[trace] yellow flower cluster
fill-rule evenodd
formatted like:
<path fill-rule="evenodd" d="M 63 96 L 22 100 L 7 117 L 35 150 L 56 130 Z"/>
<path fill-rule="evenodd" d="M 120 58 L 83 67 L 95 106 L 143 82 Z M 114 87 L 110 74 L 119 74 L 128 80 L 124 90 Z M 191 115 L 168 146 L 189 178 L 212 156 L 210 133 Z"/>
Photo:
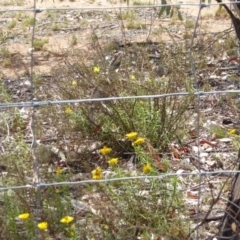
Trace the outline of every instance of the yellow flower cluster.
<path fill-rule="evenodd" d="M 104 146 L 98 151 L 103 155 L 104 155 L 109 165 L 109 166 L 113 167 L 117 165 L 118 165 L 118 163 L 119 159 L 114 157 L 112 158 L 111 159 L 108 155 L 112 152 L 112 148 L 105 146 Z M 127 139 L 132 141 L 132 146 L 135 146 L 143 144 L 145 142 L 145 138 L 139 137 L 137 132 L 131 132 L 125 135 L 125 136 Z M 96 180 L 100 180 L 103 179 L 103 175 L 102 170 L 100 167 L 95 168 L 97 169 L 92 170 L 92 179 Z M 144 173 L 148 173 L 151 172 L 152 168 L 150 164 L 147 164 L 143 166 L 143 171 Z"/>
<path fill-rule="evenodd" d="M 110 158 L 112 159 L 108 160 L 108 164 L 111 166 L 116 166 L 118 163 L 118 158 Z"/>
<path fill-rule="evenodd" d="M 65 111 L 66 113 L 67 114 L 71 114 L 72 113 L 72 109 L 68 107 L 68 109 L 67 107 Z"/>
<path fill-rule="evenodd" d="M 77 85 L 77 81 L 75 80 L 72 81 L 72 86 L 76 86 Z"/>
<path fill-rule="evenodd" d="M 136 77 L 133 75 L 131 75 L 130 78 L 132 80 L 136 80 Z"/>
<path fill-rule="evenodd" d="M 105 155 L 107 155 L 112 152 L 112 148 L 105 146 L 104 147 L 100 149 L 100 153 L 105 156 L 106 156 L 108 164 L 112 167 L 116 166 L 118 163 L 118 158 L 110 158 Z M 92 174 L 92 179 L 96 180 L 100 180 L 103 179 L 102 169 L 99 167 L 98 167 L 91 172 Z"/>
<path fill-rule="evenodd" d="M 145 164 L 147 165 L 144 165 L 142 170 L 144 173 L 148 173 L 151 172 L 152 168 L 150 164 Z"/>
<path fill-rule="evenodd" d="M 59 167 L 58 166 L 55 170 L 55 171 L 56 174 L 60 174 L 64 171 Z"/>
<path fill-rule="evenodd" d="M 21 214 L 17 217 L 21 220 L 27 220 L 30 216 L 30 214 L 28 213 L 24 213 L 22 214 Z"/>
<path fill-rule="evenodd" d="M 74 219 L 74 218 L 70 216 L 66 216 L 64 217 L 59 221 L 62 223 L 68 224 L 72 222 Z"/>
<path fill-rule="evenodd" d="M 125 136 L 127 139 L 132 141 L 132 146 L 135 147 L 133 146 L 143 145 L 141 144 L 145 143 L 145 138 L 141 137 L 139 137 L 137 132 L 131 132 L 125 135 Z M 152 170 L 152 168 L 150 164 L 148 163 L 146 164 L 142 167 L 143 174 L 144 173 L 150 173 Z"/>
<path fill-rule="evenodd" d="M 138 134 L 137 132 L 131 132 L 125 135 L 127 139 L 132 140 L 137 138 Z"/>
<path fill-rule="evenodd" d="M 104 146 L 101 150 L 100 148 L 100 153 L 103 155 L 107 155 L 113 150 L 111 148 Z"/>
<path fill-rule="evenodd" d="M 100 148 L 100 153 L 103 155 L 107 155 L 112 152 L 112 148 L 110 148 L 106 146 L 104 146 L 101 150 Z M 108 164 L 111 166 L 114 166 L 118 164 L 118 158 L 112 158 L 108 160 Z"/>
<path fill-rule="evenodd" d="M 38 223 L 38 225 L 37 226 L 39 230 L 44 231 L 48 229 L 48 222 L 44 221 L 46 222 L 42 222 Z M 71 223 L 74 219 L 72 216 L 67 216 L 63 217 L 60 221 L 62 223 L 67 224 Z M 29 213 L 25 213 L 18 215 L 18 217 L 19 219 L 24 221 L 25 220 L 29 219 L 30 215 Z"/>
<path fill-rule="evenodd" d="M 92 178 L 95 180 L 99 180 L 103 179 L 102 169 L 99 167 L 98 167 L 92 171 Z"/>
<path fill-rule="evenodd" d="M 145 142 L 145 138 L 139 137 L 138 138 L 138 133 L 136 132 L 131 132 L 127 134 L 124 136 L 128 139 L 133 141 L 132 144 L 132 146 L 140 145 L 144 143 Z"/>
<path fill-rule="evenodd" d="M 141 137 L 138 137 L 132 144 L 132 146 L 140 145 L 144 143 L 145 141 L 145 139 Z"/>
<path fill-rule="evenodd" d="M 100 72 L 100 68 L 96 66 L 94 67 L 93 68 L 93 72 L 95 73 L 99 73 Z"/>
<path fill-rule="evenodd" d="M 229 132 L 229 134 L 236 134 L 236 129 L 230 129 Z"/>
<path fill-rule="evenodd" d="M 48 226 L 48 223 L 46 222 L 41 222 L 37 225 L 39 229 L 43 231 L 47 230 Z"/>

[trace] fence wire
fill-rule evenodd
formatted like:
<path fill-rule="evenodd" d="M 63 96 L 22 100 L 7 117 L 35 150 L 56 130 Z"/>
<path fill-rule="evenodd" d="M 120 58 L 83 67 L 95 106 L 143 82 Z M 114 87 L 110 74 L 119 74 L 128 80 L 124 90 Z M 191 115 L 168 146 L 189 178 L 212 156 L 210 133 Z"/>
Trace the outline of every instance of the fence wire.
<path fill-rule="evenodd" d="M 201 200 L 200 198 L 203 191 L 202 187 L 203 181 L 202 176 L 215 175 L 224 173 L 228 176 L 233 176 L 238 173 L 240 173 L 240 171 L 202 171 L 200 164 L 200 104 L 201 96 L 209 95 L 228 94 L 239 94 L 240 90 L 203 91 L 199 89 L 198 79 L 195 65 L 194 52 L 194 48 L 195 38 L 199 25 L 200 18 L 203 8 L 209 7 L 214 5 L 229 4 L 229 2 L 219 3 L 211 3 L 207 4 L 201 2 L 197 4 L 192 3 L 162 4 L 134 6 L 122 6 L 122 5 L 111 7 L 86 7 L 82 6 L 78 8 L 37 8 L 37 1 L 35 0 L 33 9 L 14 9 L 0 10 L 0 13 L 19 12 L 32 12 L 33 14 L 34 22 L 32 26 L 31 45 L 32 49 L 34 45 L 37 15 L 45 11 L 60 11 L 67 10 L 82 11 L 86 10 L 101 11 L 119 9 L 146 9 L 157 8 L 169 6 L 171 7 L 192 6 L 198 8 L 198 14 L 196 19 L 193 33 L 191 37 L 191 42 L 189 50 L 189 57 L 191 65 L 191 72 L 193 76 L 195 88 L 195 92 L 177 92 L 165 94 L 133 96 L 117 97 L 88 98 L 84 99 L 55 100 L 51 101 L 36 101 L 34 94 L 34 64 L 34 56 L 35 52 L 31 50 L 30 59 L 30 71 L 31 93 L 31 101 L 6 103 L 0 103 L 0 108 L 1 110 L 9 108 L 31 108 L 31 125 L 33 166 L 34 178 L 33 182 L 24 186 L 14 186 L 0 187 L 0 191 L 5 191 L 19 189 L 30 189 L 32 188 L 36 190 L 35 209 L 35 240 L 40 239 L 37 223 L 40 216 L 41 202 L 42 198 L 41 193 L 42 189 L 57 186 L 64 186 L 92 184 L 97 184 L 122 181 L 129 181 L 139 179 L 160 179 L 172 176 L 199 176 L 198 201 L 198 209 L 201 209 Z M 173 97 L 176 96 L 183 98 L 187 96 L 197 96 L 196 117 L 197 143 L 198 149 L 197 153 L 198 167 L 198 171 L 194 173 L 163 173 L 158 176 L 141 176 L 104 179 L 96 181 L 94 180 L 68 181 L 47 183 L 41 180 L 39 172 L 39 160 L 37 154 L 36 121 L 37 117 L 35 113 L 35 108 L 44 106 L 68 104 L 78 104 L 98 102 L 103 102 L 136 99 L 148 99 Z M 197 228 L 197 231 L 196 239 L 200 239 Z"/>

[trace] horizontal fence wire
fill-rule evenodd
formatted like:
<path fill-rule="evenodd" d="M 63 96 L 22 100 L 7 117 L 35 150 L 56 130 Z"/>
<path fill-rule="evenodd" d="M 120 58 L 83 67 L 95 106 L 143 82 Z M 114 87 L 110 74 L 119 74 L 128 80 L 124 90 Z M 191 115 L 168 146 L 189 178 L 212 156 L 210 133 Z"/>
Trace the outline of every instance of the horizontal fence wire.
<path fill-rule="evenodd" d="M 194 36 L 199 24 L 199 17 L 203 8 L 223 4 L 229 4 L 229 2 L 217 3 L 214 2 L 210 3 L 189 3 L 163 4 L 128 6 L 122 6 L 122 5 L 110 7 L 101 6 L 99 7 L 85 7 L 83 6 L 75 8 L 68 7 L 64 8 L 37 8 L 37 2 L 34 0 L 34 9 L 21 9 L 17 7 L 6 9 L 0 9 L 0 13 L 19 12 L 34 12 L 34 19 L 36 20 L 37 15 L 44 11 L 61 11 L 65 10 L 86 11 L 101 11 L 117 9 L 146 9 L 157 8 L 169 6 L 171 7 L 192 6 L 199 9 L 199 14 L 195 24 L 194 32 L 191 38 L 191 46 L 189 49 L 189 57 L 191 64 L 191 71 L 194 77 L 196 87 L 194 92 L 178 92 L 165 94 L 133 96 L 98 98 L 76 99 L 49 101 L 35 101 L 33 92 L 34 86 L 33 78 L 34 70 L 34 51 L 31 52 L 31 62 L 30 71 L 32 88 L 31 89 L 31 101 L 25 102 L 12 102 L 0 103 L 0 109 L 13 108 L 34 108 L 44 106 L 68 104 L 77 104 L 108 101 L 116 101 L 134 99 L 149 99 L 162 98 L 175 97 L 196 96 L 198 100 L 197 111 L 196 109 L 197 117 L 196 116 L 197 121 L 196 125 L 198 141 L 198 161 L 200 161 L 199 138 L 200 125 L 199 121 L 200 115 L 200 109 L 199 104 L 201 96 L 210 95 L 240 93 L 240 90 L 200 91 L 197 86 L 197 80 L 194 57 L 193 54 L 193 44 L 195 40 Z M 37 146 L 36 141 L 36 133 L 35 125 L 36 119 L 35 112 L 32 110 L 31 124 L 33 157 L 34 161 L 33 166 L 33 170 L 35 174 L 34 182 L 24 186 L 14 186 L 0 187 L 0 191 L 5 191 L 9 190 L 33 188 L 37 189 L 38 194 L 36 196 L 36 220 L 39 216 L 41 197 L 41 189 L 44 188 L 56 186 L 65 186 L 91 184 L 96 184 L 120 181 L 128 181 L 140 179 L 161 179 L 173 176 L 199 176 L 199 187 L 202 183 L 202 176 L 211 176 L 224 173 L 229 176 L 233 176 L 238 173 L 240 173 L 240 171 L 229 171 L 225 170 L 221 171 L 199 171 L 188 173 L 162 173 L 158 176 L 145 176 L 125 177 L 97 180 L 99 181 L 92 180 L 70 181 L 46 183 L 42 182 L 39 175 L 39 161 L 36 154 L 36 150 Z M 34 45 L 36 22 L 33 26 L 31 44 Z M 198 197 L 198 207 L 200 210 L 200 196 L 202 190 L 200 186 Z M 36 226 L 35 239 L 39 239 L 39 234 Z M 197 235 L 197 240 L 198 239 L 198 232 Z"/>
<path fill-rule="evenodd" d="M 147 99 L 164 98 L 168 97 L 187 96 L 200 96 L 216 94 L 223 94 L 240 93 L 240 90 L 225 90 L 219 91 L 221 90 L 217 91 L 208 91 L 184 92 L 174 93 L 164 94 L 133 96 L 114 97 L 100 98 L 79 99 L 66 100 L 46 101 L 21 102 L 5 103 L 0 103 L 0 108 L 4 109 L 5 108 L 12 108 L 16 107 L 23 108 L 38 107 L 42 106 L 55 105 L 69 104 L 82 103 L 89 103 L 93 102 L 110 101 L 122 100 L 139 99 Z"/>
<path fill-rule="evenodd" d="M 0 187 L 0 191 L 4 191 L 8 190 L 32 188 L 41 188 L 55 186 L 73 185 L 90 184 L 106 183 L 110 182 L 123 181 L 137 180 L 142 179 L 142 180 L 147 179 L 163 179 L 168 177 L 179 176 L 216 176 L 224 174 L 224 176 L 233 176 L 238 173 L 240 173 L 240 171 L 238 170 L 225 170 L 223 171 L 200 171 L 188 173 L 183 173 L 185 172 L 179 173 L 161 173 L 161 175 L 157 176 L 150 176 L 146 175 L 142 176 L 127 177 L 115 178 L 104 179 L 98 180 L 84 180 L 78 181 L 60 182 L 46 183 L 42 182 L 24 185 L 25 186 L 18 186 Z"/>

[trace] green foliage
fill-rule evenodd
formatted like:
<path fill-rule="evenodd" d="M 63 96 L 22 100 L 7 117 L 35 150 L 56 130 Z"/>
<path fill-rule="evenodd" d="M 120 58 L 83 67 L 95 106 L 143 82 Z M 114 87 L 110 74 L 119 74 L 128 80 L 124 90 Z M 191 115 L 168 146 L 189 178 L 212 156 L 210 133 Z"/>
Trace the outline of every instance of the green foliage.
<path fill-rule="evenodd" d="M 11 29 L 15 27 L 17 23 L 17 21 L 16 20 L 12 20 L 8 25 L 8 27 L 7 25 L 8 29 Z"/>
<path fill-rule="evenodd" d="M 6 48 L 4 47 L 0 49 L 0 56 L 3 58 L 9 58 L 10 56 L 10 51 Z"/>
<path fill-rule="evenodd" d="M 34 22 L 36 20 L 32 17 L 26 17 L 23 22 L 23 26 L 26 27 L 34 25 Z"/>
<path fill-rule="evenodd" d="M 126 24 L 126 28 L 129 29 L 146 29 L 146 25 L 145 25 L 140 22 L 134 21 L 130 21 Z"/>
<path fill-rule="evenodd" d="M 185 25 L 186 28 L 189 29 L 194 28 L 195 24 L 196 23 L 192 20 L 186 20 Z"/>
<path fill-rule="evenodd" d="M 8 31 L 2 31 L 0 28 L 0 43 L 2 43 L 6 42 L 10 34 L 10 32 Z"/>
<path fill-rule="evenodd" d="M 48 43 L 48 39 L 34 39 L 33 46 L 36 51 L 42 50 L 43 46 Z"/>
<path fill-rule="evenodd" d="M 119 72 L 112 71 L 98 54 L 97 48 L 93 61 L 95 61 L 95 65 L 86 66 L 83 60 L 84 56 L 81 52 L 77 53 L 76 64 L 70 68 L 61 66 L 56 72 L 55 78 L 58 88 L 56 89 L 63 99 L 69 99 L 86 98 L 86 95 L 92 98 L 119 96 L 154 95 L 161 94 L 166 94 L 178 91 L 178 84 L 185 91 L 192 91 L 192 87 L 187 80 L 184 70 L 184 63 L 180 57 L 182 49 L 178 48 L 179 58 L 174 54 L 174 58 L 171 57 L 169 52 L 165 54 L 164 46 L 160 46 L 163 56 L 171 59 L 168 64 L 168 70 L 163 66 L 151 72 L 150 76 L 146 77 L 144 72 L 139 72 L 138 67 L 144 63 L 146 70 L 152 68 L 151 64 L 147 56 L 146 49 L 137 46 L 132 46 L 133 50 L 143 57 L 138 59 L 136 66 L 131 66 L 132 61 L 127 55 L 122 57 Z M 151 141 L 153 145 L 159 148 L 165 148 L 175 137 L 176 131 L 181 128 L 186 119 L 185 111 L 193 97 L 191 96 L 183 98 L 173 96 L 166 98 L 165 97 L 149 99 L 134 99 L 113 101 L 86 103 L 73 108 L 71 114 L 69 115 L 72 127 L 78 129 L 85 135 L 91 136 L 99 140 L 119 145 L 119 136 L 130 131 L 136 131 L 147 137 Z M 172 73 L 167 76 L 163 76 L 160 78 L 155 74 L 164 74 L 165 70 Z M 94 66 L 99 66 L 100 71 L 96 73 L 92 70 Z M 60 71 L 63 78 L 57 80 Z M 100 128 L 96 135 L 96 128 Z M 77 74 L 79 79 L 73 77 Z M 176 85 L 176 77 L 179 81 Z M 75 82 L 73 86 L 73 78 Z"/>
<path fill-rule="evenodd" d="M 136 15 L 135 10 L 128 10 L 117 14 L 117 18 L 120 20 L 131 20 L 131 21 L 136 19 Z"/>
<path fill-rule="evenodd" d="M 77 44 L 77 40 L 78 40 L 76 36 L 77 35 L 72 35 L 70 42 L 70 45 L 73 46 Z"/>
<path fill-rule="evenodd" d="M 158 15 L 159 19 L 165 12 L 165 15 L 170 17 L 171 19 L 176 12 L 177 15 L 179 20 L 182 21 L 183 21 L 183 19 L 180 9 L 180 7 L 173 7 L 166 4 L 168 4 L 166 0 L 161 0 L 161 4 L 163 5 L 159 10 Z M 167 6 L 164 6 L 165 5 Z"/>
<path fill-rule="evenodd" d="M 2 64 L 3 67 L 6 68 L 10 67 L 11 65 L 11 61 L 9 59 L 5 59 Z"/>
<path fill-rule="evenodd" d="M 222 129 L 220 126 L 216 126 L 214 125 L 210 127 L 210 131 L 212 135 L 213 133 L 216 137 L 217 138 L 222 138 L 226 137 L 227 133 L 226 130 Z"/>
<path fill-rule="evenodd" d="M 103 228 L 102 226 L 108 226 L 107 231 L 100 231 L 100 239 L 116 239 L 136 235 L 141 236 L 145 239 L 150 239 L 151 236 L 156 238 L 163 235 L 166 239 L 184 239 L 187 234 L 187 225 L 184 225 L 179 214 L 181 212 L 185 212 L 184 207 L 181 202 L 178 187 L 179 183 L 177 178 L 170 178 L 163 180 L 150 180 L 146 182 L 142 180 L 134 180 L 130 182 L 116 182 L 102 185 L 98 185 L 96 191 L 100 193 L 104 196 L 105 200 L 99 202 L 98 208 L 99 214 L 88 220 L 88 226 L 94 226 L 91 230 L 92 233 L 96 232 L 96 229 Z M 90 237 L 88 232 L 81 233 Z M 106 205 L 108 210 L 109 211 L 105 211 Z M 116 218 L 112 218 L 113 214 Z M 122 221 L 118 221 L 120 217 Z M 93 224 L 94 221 L 97 224 Z"/>
<path fill-rule="evenodd" d="M 133 3 L 131 4 L 136 5 L 153 5 L 154 3 L 149 0 L 149 1 L 135 0 L 133 0 Z"/>

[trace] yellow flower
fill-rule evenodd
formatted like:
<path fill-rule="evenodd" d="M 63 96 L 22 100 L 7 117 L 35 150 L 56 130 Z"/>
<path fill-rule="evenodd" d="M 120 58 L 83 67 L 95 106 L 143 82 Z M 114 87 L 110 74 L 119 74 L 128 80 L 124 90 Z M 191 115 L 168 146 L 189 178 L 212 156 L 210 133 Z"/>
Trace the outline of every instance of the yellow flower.
<path fill-rule="evenodd" d="M 100 148 L 100 153 L 104 155 L 105 155 L 109 154 L 112 150 L 112 149 L 105 146 L 101 149 Z"/>
<path fill-rule="evenodd" d="M 138 133 L 136 132 L 131 132 L 125 135 L 126 137 L 127 138 L 131 140 L 137 138 Z"/>
<path fill-rule="evenodd" d="M 61 192 L 58 188 L 56 190 L 55 188 L 55 193 L 57 193 L 57 194 Z"/>
<path fill-rule="evenodd" d="M 71 223 L 74 219 L 74 218 L 70 216 L 66 216 L 64 217 L 59 221 L 62 223 L 67 223 L 65 224 Z"/>
<path fill-rule="evenodd" d="M 68 109 L 67 107 L 65 111 L 67 114 L 71 114 L 72 113 L 72 109 L 68 107 Z"/>
<path fill-rule="evenodd" d="M 130 78 L 132 80 L 136 80 L 136 79 L 134 75 L 131 75 Z"/>
<path fill-rule="evenodd" d="M 25 213 L 18 215 L 18 218 L 21 220 L 27 220 L 30 216 L 30 214 L 28 213 Z"/>
<path fill-rule="evenodd" d="M 114 166 L 118 164 L 118 158 L 111 158 L 108 162 L 108 163 L 110 166 Z"/>
<path fill-rule="evenodd" d="M 93 177 L 93 180 L 99 180 L 103 179 L 103 175 L 101 174 L 97 174 L 99 175 L 93 175 L 92 179 Z"/>
<path fill-rule="evenodd" d="M 62 173 L 62 169 L 59 167 L 57 167 L 55 171 L 57 174 L 61 174 Z"/>
<path fill-rule="evenodd" d="M 229 134 L 236 134 L 236 129 L 230 129 L 229 132 Z"/>
<path fill-rule="evenodd" d="M 138 137 L 132 144 L 132 146 L 139 145 L 143 144 L 145 141 L 145 139 L 141 137 Z"/>
<path fill-rule="evenodd" d="M 102 227 L 106 230 L 110 229 L 108 228 L 110 227 L 106 224 Z"/>
<path fill-rule="evenodd" d="M 37 225 L 39 229 L 44 231 L 45 230 L 48 228 L 48 223 L 46 222 L 42 222 Z"/>
<path fill-rule="evenodd" d="M 76 86 L 77 85 L 77 81 L 73 80 L 72 82 L 72 86 Z"/>
<path fill-rule="evenodd" d="M 99 167 L 98 167 L 92 171 L 93 176 L 94 175 L 98 175 L 102 173 L 102 169 Z"/>
<path fill-rule="evenodd" d="M 145 173 L 149 173 L 152 169 L 151 165 L 150 164 L 146 164 L 145 166 L 144 164 L 142 171 Z"/>
<path fill-rule="evenodd" d="M 93 72 L 95 73 L 99 73 L 100 72 L 100 68 L 96 66 L 93 68 Z"/>
<path fill-rule="evenodd" d="M 92 178 L 95 180 L 99 180 L 103 178 L 102 171 L 103 170 L 99 167 L 98 167 L 92 171 Z"/>

